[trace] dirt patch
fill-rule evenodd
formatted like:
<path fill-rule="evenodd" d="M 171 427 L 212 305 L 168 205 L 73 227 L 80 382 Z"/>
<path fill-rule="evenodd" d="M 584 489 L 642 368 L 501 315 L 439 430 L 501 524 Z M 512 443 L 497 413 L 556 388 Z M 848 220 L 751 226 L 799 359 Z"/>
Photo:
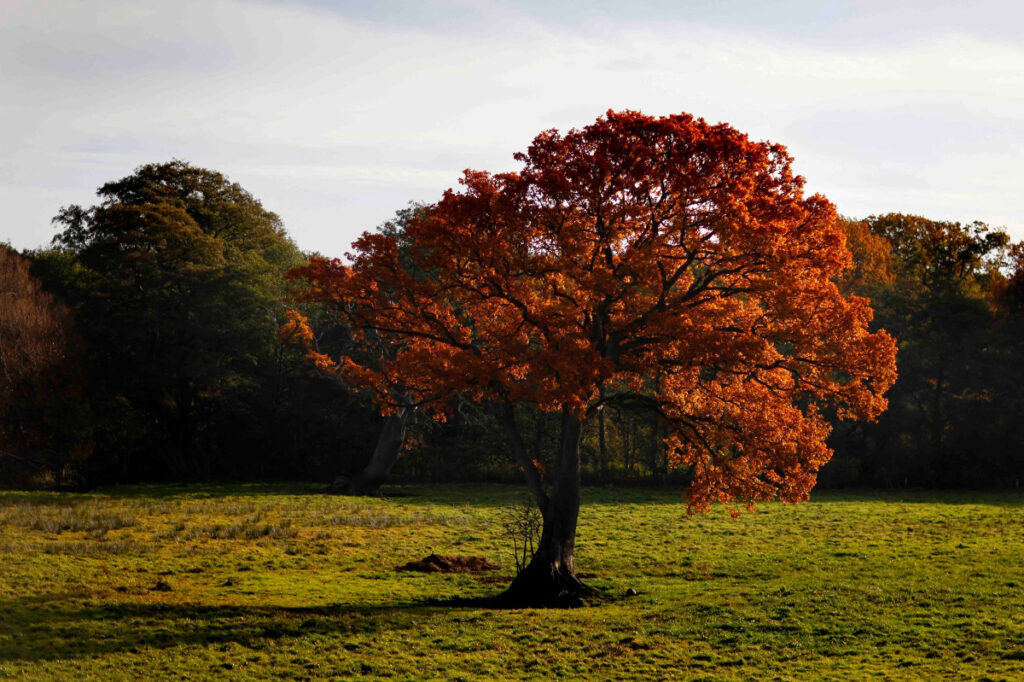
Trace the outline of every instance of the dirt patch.
<path fill-rule="evenodd" d="M 483 557 L 461 556 L 447 556 L 432 554 L 420 560 L 411 562 L 396 568 L 400 571 L 412 571 L 430 573 L 477 573 L 498 569 L 497 565 Z"/>

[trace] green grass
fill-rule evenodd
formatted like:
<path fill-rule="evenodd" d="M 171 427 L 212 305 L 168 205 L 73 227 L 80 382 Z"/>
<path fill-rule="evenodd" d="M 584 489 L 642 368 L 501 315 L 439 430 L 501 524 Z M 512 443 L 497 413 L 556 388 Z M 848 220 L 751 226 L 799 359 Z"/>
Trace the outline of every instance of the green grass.
<path fill-rule="evenodd" d="M 86 495 L 0 492 L 0 678 L 33 679 L 381 678 L 412 679 L 583 678 L 692 679 L 1023 679 L 1024 670 L 1024 497 L 992 494 L 818 495 L 806 505 L 767 505 L 733 520 L 723 508 L 705 516 L 687 516 L 679 492 L 620 489 L 588 490 L 582 512 L 576 561 L 589 582 L 616 597 L 603 605 L 568 611 L 508 611 L 432 605 L 430 599 L 496 594 L 502 586 L 468 576 L 395 572 L 394 567 L 432 552 L 487 556 L 510 578 L 514 561 L 500 530 L 500 508 L 522 498 L 519 488 L 492 486 L 391 487 L 389 499 L 357 500 L 317 495 L 313 486 L 128 487 Z M 640 591 L 637 597 L 620 597 L 629 586 Z"/>

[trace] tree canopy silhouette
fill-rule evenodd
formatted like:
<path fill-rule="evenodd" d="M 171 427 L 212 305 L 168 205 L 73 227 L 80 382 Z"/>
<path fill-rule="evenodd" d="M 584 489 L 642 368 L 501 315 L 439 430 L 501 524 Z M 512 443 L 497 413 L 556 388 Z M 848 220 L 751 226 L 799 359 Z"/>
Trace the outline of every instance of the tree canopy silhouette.
<path fill-rule="evenodd" d="M 93 405 L 102 427 L 98 434 L 105 453 L 114 453 L 121 478 L 172 473 L 177 476 L 213 475 L 222 464 L 217 451 L 247 435 L 236 428 L 228 440 L 217 433 L 233 415 L 257 412 L 258 386 L 271 384 L 280 362 L 276 338 L 286 271 L 304 260 L 277 217 L 247 191 L 218 172 L 176 161 L 142 166 L 125 178 L 105 184 L 97 191 L 102 203 L 88 208 L 73 205 L 62 209 L 54 221 L 64 229 L 54 240 L 64 251 L 41 255 L 52 259 L 72 254 L 77 269 L 62 288 L 77 309 L 81 330 L 89 348 Z M 269 422 L 274 415 L 263 414 L 257 417 Z"/>
<path fill-rule="evenodd" d="M 853 483 L 973 487 L 1003 480 L 1012 483 L 1022 469 L 1014 462 L 1019 433 L 1021 367 L 1016 318 L 1006 295 L 1012 288 L 1012 259 L 1015 248 L 1006 232 L 978 222 L 965 224 L 896 213 L 843 222 L 856 260 L 852 290 L 872 298 L 878 321 L 900 340 L 900 377 L 888 395 L 892 406 L 876 425 L 843 425 L 832 440 L 841 457 L 835 464 L 846 468 Z"/>

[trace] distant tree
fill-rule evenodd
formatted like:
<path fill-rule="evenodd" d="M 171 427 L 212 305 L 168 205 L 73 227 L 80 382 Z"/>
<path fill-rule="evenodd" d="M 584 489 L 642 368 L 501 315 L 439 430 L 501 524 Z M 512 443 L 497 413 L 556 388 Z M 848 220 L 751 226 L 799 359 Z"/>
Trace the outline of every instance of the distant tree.
<path fill-rule="evenodd" d="M 920 216 L 893 213 L 880 216 L 873 216 L 864 221 L 870 233 L 886 239 L 890 246 L 896 271 L 906 284 L 913 282 L 931 289 L 938 287 L 966 289 L 968 293 L 977 291 L 1004 265 L 1010 238 L 1005 231 L 992 229 L 984 223 L 974 222 L 966 225 L 956 222 L 931 220 Z"/>
<path fill-rule="evenodd" d="M 975 486 L 992 484 L 1009 472 L 1008 463 L 1000 463 L 1005 431 L 1014 420 L 1003 418 L 1004 407 L 1012 402 L 1005 380 L 1016 374 L 1007 346 L 1006 326 L 998 324 L 996 295 L 1003 289 L 1010 255 L 1008 234 L 979 222 L 965 224 L 902 214 L 890 214 L 847 223 L 848 242 L 853 245 L 859 278 L 852 283 L 854 292 L 872 297 L 878 322 L 897 337 L 900 348 L 900 376 L 889 396 L 891 407 L 878 423 L 838 431 L 836 445 L 844 458 L 854 457 L 862 463 L 862 482 L 890 485 Z"/>
<path fill-rule="evenodd" d="M 991 468 L 999 484 L 1019 488 L 1024 484 L 1024 455 L 1019 446 L 1024 439 L 1024 421 L 1019 418 L 1024 412 L 1024 393 L 1021 389 L 1024 384 L 1024 240 L 1012 245 L 1009 251 L 1007 280 L 1001 283 L 996 292 L 997 312 L 996 328 L 1000 342 L 998 348 L 999 353 L 998 370 L 995 375 L 996 382 L 991 396 L 992 404 L 999 406 L 997 414 L 1001 419 L 993 425 L 998 435 L 998 442 L 992 444 L 1002 451 L 1002 465 Z"/>
<path fill-rule="evenodd" d="M 230 441 L 218 433 L 228 421 L 272 424 L 277 399 L 260 400 L 261 393 L 279 384 L 272 380 L 281 363 L 277 328 L 283 319 L 284 272 L 304 260 L 276 217 L 251 195 L 218 173 L 177 161 L 140 167 L 132 175 L 99 188 L 100 203 L 88 209 L 73 205 L 62 210 L 55 220 L 63 229 L 54 242 L 77 262 L 73 274 L 60 277 L 61 250 L 47 258 L 55 283 L 79 309 L 82 332 L 88 344 L 92 391 L 106 452 L 118 452 L 118 477 L 149 475 L 209 475 L 223 471 L 224 449 L 237 447 L 242 451 L 268 446 L 268 432 L 260 428 L 256 442 L 245 442 L 253 429 L 237 429 Z M 266 413 L 237 421 L 262 405 Z"/>
<path fill-rule="evenodd" d="M 317 353 L 330 352 L 343 357 L 356 357 L 360 363 L 378 364 L 393 355 L 396 349 L 395 340 L 385 333 L 366 335 L 356 338 L 348 332 L 346 307 L 352 302 L 342 299 L 324 297 L 298 286 L 293 292 L 295 300 L 314 301 L 319 306 L 317 324 L 311 326 L 308 314 L 292 313 L 292 318 L 282 327 L 282 337 L 309 352 Z M 404 386 L 397 382 L 388 390 L 391 409 L 384 419 L 369 459 L 357 471 L 347 471 L 336 476 L 330 486 L 330 492 L 360 496 L 378 496 L 382 484 L 388 479 L 402 451 L 408 427 L 412 422 L 417 407 L 407 402 Z M 395 216 L 378 227 L 376 232 L 394 239 L 399 249 L 405 255 L 407 267 L 414 267 L 407 254 L 411 246 L 406 237 L 405 226 L 424 207 L 420 204 L 411 201 L 408 207 L 396 211 Z M 359 390 L 338 372 L 330 371 L 323 374 L 339 379 L 346 389 Z M 301 279 L 303 271 L 300 267 L 288 275 L 291 280 Z M 335 333 L 326 335 L 313 333 L 313 326 Z"/>
<path fill-rule="evenodd" d="M 394 386 L 391 391 L 391 398 L 394 403 L 393 409 L 382 421 L 378 429 L 374 446 L 368 459 L 345 459 L 341 461 L 342 472 L 335 471 L 328 491 L 337 494 L 360 496 L 374 496 L 379 494 L 381 485 L 388 479 L 399 457 L 405 442 L 406 433 L 414 415 L 415 407 L 404 403 L 401 386 Z M 324 301 L 316 312 L 291 310 L 281 330 L 281 338 L 290 344 L 301 348 L 306 352 L 322 353 L 332 352 L 342 357 L 355 356 L 368 363 L 378 362 L 392 352 L 387 340 L 378 334 L 355 342 L 339 312 L 345 307 L 343 301 Z M 357 395 L 363 391 L 349 383 L 333 371 L 319 371 L 319 376 L 335 381 L 345 392 Z M 303 297 L 302 293 L 294 291 L 293 296 L 298 299 Z"/>
<path fill-rule="evenodd" d="M 1024 311 L 1024 240 L 1011 245 L 1008 252 L 1008 279 L 998 293 L 1005 307 L 1018 314 Z"/>
<path fill-rule="evenodd" d="M 443 418 L 446 398 L 458 392 L 504 405 L 512 446 L 543 515 L 543 531 L 536 553 L 503 597 L 512 604 L 571 604 L 585 591 L 575 574 L 574 549 L 580 500 L 580 443 L 584 421 L 606 406 L 642 401 L 657 409 L 669 431 L 665 441 L 671 463 L 691 468 L 690 509 L 705 511 L 713 501 L 805 500 L 830 452 L 823 441 L 830 430 L 822 410 L 835 409 L 841 418 L 874 419 L 886 406 L 883 394 L 895 379 L 895 342 L 886 334 L 867 331 L 872 312 L 865 299 L 843 295 L 835 283 L 851 262 L 831 204 L 819 196 L 805 197 L 783 146 L 754 142 L 725 124 L 711 125 L 685 114 L 654 119 L 635 112 L 610 113 L 582 130 L 542 132 L 520 159 L 522 171 L 497 175 L 467 170 L 461 192 L 450 191 L 405 226 L 412 246 L 406 256 L 393 236 L 367 233 L 355 243 L 350 263 L 315 259 L 301 271 L 316 299 L 346 301 L 347 323 L 357 337 L 385 334 L 402 341 L 392 356 L 374 364 L 310 353 L 315 362 L 374 392 L 385 411 L 394 408 L 390 387 L 403 384 L 411 401 Z M 524 403 L 557 414 L 562 428 L 555 465 L 544 473 L 535 466 L 516 427 L 514 405 Z"/>
<path fill-rule="evenodd" d="M 871 292 L 876 293 L 885 287 L 892 285 L 895 280 L 895 258 L 890 241 L 885 237 L 873 231 L 867 221 L 839 218 L 838 224 L 845 236 L 847 245 L 852 255 L 853 267 L 844 272 L 839 281 L 845 290 L 851 293 Z"/>
<path fill-rule="evenodd" d="M 69 484 L 77 472 L 73 469 L 89 454 L 91 446 L 87 413 L 82 395 L 83 379 L 80 362 L 80 347 L 70 311 L 42 289 L 40 282 L 29 273 L 30 260 L 0 243 L 0 482 Z"/>

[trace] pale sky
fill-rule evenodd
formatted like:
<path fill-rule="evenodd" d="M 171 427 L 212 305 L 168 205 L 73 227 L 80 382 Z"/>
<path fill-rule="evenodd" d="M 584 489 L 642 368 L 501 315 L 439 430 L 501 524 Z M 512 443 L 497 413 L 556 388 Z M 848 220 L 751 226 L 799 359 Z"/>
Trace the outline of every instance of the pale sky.
<path fill-rule="evenodd" d="M 359 233 L 372 228 L 412 200 L 433 202 L 469 168 L 500 171 L 518 167 L 511 157 L 544 129 L 584 126 L 609 109 L 633 109 L 654 115 L 687 112 L 787 146 L 810 192 L 821 192 L 852 218 L 895 211 L 948 220 L 982 220 L 1024 239 L 1024 2 L 763 0 L 750 2 L 700 1 L 490 2 L 486 0 L 402 1 L 84 0 L 0 0 L 0 201 L 5 208 L 0 238 L 20 248 L 44 246 L 55 233 L 49 221 L 62 205 L 95 203 L 95 187 L 130 174 L 137 165 L 177 158 L 225 173 L 279 214 L 300 248 L 340 257 Z"/>

